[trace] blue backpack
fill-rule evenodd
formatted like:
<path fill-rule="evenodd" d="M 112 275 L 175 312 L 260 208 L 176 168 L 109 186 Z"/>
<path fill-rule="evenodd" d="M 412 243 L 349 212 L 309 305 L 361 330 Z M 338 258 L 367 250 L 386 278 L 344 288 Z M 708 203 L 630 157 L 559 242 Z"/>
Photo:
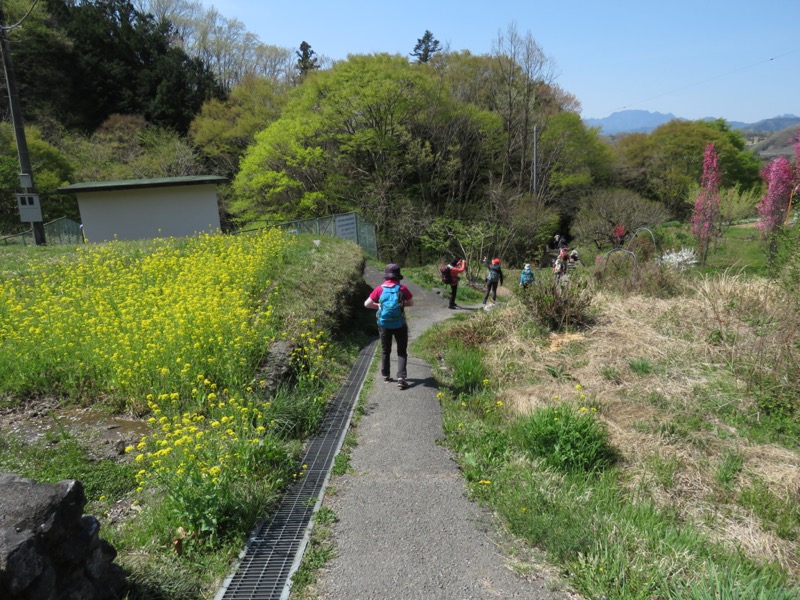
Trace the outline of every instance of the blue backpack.
<path fill-rule="evenodd" d="M 380 327 L 390 329 L 396 329 L 402 327 L 405 323 L 403 305 L 404 298 L 400 290 L 401 285 L 397 284 L 391 287 L 382 286 L 383 290 L 379 299 L 380 307 L 377 314 L 377 323 Z"/>
<path fill-rule="evenodd" d="M 524 269 L 521 271 L 520 280 L 520 284 L 528 284 L 534 282 L 534 274 L 531 269 Z"/>

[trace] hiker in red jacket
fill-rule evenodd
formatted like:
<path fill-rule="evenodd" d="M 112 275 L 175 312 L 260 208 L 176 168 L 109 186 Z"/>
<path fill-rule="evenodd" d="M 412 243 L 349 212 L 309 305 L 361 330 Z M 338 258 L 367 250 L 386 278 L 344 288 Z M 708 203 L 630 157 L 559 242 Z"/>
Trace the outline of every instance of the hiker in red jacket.
<path fill-rule="evenodd" d="M 373 290 L 364 303 L 366 308 L 377 310 L 379 335 L 381 343 L 381 373 L 385 382 L 391 382 L 390 369 L 390 359 L 392 348 L 392 337 L 396 340 L 398 357 L 397 366 L 397 379 L 400 389 L 407 389 L 407 361 L 408 329 L 404 309 L 413 305 L 413 296 L 406 286 L 399 283 L 403 278 L 398 264 L 391 263 L 386 266 L 384 277 L 384 283 Z"/>
<path fill-rule="evenodd" d="M 464 259 L 453 258 L 449 263 L 451 294 L 448 308 L 453 309 L 457 308 L 456 301 L 455 303 L 459 279 L 459 274 L 465 271 L 466 267 L 466 263 Z"/>

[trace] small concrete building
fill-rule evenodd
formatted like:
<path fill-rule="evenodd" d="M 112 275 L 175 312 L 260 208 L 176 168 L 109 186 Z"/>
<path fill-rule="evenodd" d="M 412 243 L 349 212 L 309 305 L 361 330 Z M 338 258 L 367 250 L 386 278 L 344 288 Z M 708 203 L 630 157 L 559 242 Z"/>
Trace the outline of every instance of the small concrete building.
<path fill-rule="evenodd" d="M 201 232 L 215 232 L 221 229 L 217 196 L 217 185 L 226 181 L 226 177 L 207 175 L 148 179 L 77 183 L 61 188 L 60 192 L 74 193 L 77 197 L 85 239 L 90 242 L 148 239 L 163 237 L 182 237 L 194 235 Z"/>

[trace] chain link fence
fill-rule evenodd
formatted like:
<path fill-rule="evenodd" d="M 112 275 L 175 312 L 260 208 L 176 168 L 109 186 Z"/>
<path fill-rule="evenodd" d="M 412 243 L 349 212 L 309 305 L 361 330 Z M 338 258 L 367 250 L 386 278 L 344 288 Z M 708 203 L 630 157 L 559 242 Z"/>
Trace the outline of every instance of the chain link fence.
<path fill-rule="evenodd" d="M 80 244 L 84 242 L 81 226 L 80 224 L 66 217 L 63 217 L 44 224 L 45 240 L 46 244 L 51 245 L 69 245 Z M 7 245 L 35 245 L 32 229 L 24 232 L 0 237 L 0 244 Z"/>
<path fill-rule="evenodd" d="M 347 213 L 287 222 L 273 225 L 287 232 L 330 236 L 350 240 L 361 246 L 365 253 L 376 259 L 378 258 L 376 226 L 371 223 L 366 222 L 357 212 Z M 254 229 L 240 230 L 241 234 Z"/>

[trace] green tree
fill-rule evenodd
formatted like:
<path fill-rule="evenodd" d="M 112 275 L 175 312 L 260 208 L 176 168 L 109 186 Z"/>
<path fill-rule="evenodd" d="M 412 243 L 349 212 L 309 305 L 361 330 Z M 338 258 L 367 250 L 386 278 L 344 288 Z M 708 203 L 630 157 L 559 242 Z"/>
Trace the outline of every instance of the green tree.
<path fill-rule="evenodd" d="M 58 194 L 58 188 L 68 183 L 72 176 L 72 169 L 66 155 L 54 146 L 42 139 L 39 129 L 30 125 L 26 130 L 26 138 L 31 159 L 34 169 L 34 179 L 41 201 L 43 221 L 47 222 L 62 217 L 68 217 L 78 221 L 77 204 L 73 196 Z M 23 224 L 20 220 L 16 195 L 19 188 L 19 166 L 16 142 L 12 126 L 7 123 L 0 123 L 0 231 L 7 233 L 22 231 L 30 228 L 29 224 Z"/>
<path fill-rule="evenodd" d="M 496 116 L 451 100 L 432 70 L 414 68 L 401 56 L 378 55 L 374 56 L 354 56 L 304 81 L 286 107 L 280 119 L 256 136 L 256 142 L 246 153 L 234 185 L 237 197 L 230 207 L 241 219 L 285 219 L 358 209 L 383 232 L 391 230 L 391 239 L 382 236 L 382 244 L 394 244 L 398 252 L 407 252 L 430 220 L 443 213 L 462 216 L 470 211 L 465 207 L 478 205 L 487 179 L 486 165 L 492 164 L 492 154 L 501 125 Z"/>
<path fill-rule="evenodd" d="M 125 115 L 112 115 L 91 135 L 75 133 L 66 136 L 61 143 L 64 153 L 70 157 L 74 171 L 73 180 L 79 182 L 198 175 L 206 172 L 205 166 L 188 141 L 174 131 L 149 124 L 141 117 Z"/>
<path fill-rule="evenodd" d="M 276 83 L 275 80 L 252 76 L 246 78 L 232 90 L 228 98 L 224 100 L 212 99 L 206 102 L 190 126 L 189 134 L 193 142 L 212 162 L 220 173 L 233 177 L 238 170 L 240 159 L 249 145 L 253 143 L 256 133 L 266 128 L 279 117 L 287 99 L 285 84 Z"/>
<path fill-rule="evenodd" d="M 576 113 L 564 111 L 556 113 L 548 117 L 539 140 L 539 149 L 541 156 L 539 168 L 539 185 L 542 196 L 559 205 L 563 211 L 573 212 L 576 199 L 586 194 L 596 187 L 606 187 L 611 184 L 613 176 L 613 155 L 610 147 L 602 140 L 597 129 L 587 128 Z"/>
<path fill-rule="evenodd" d="M 298 51 L 296 51 L 297 58 L 296 66 L 300 79 L 304 79 L 311 71 L 319 69 L 318 60 L 315 52 L 307 42 L 303 40 Z"/>
<path fill-rule="evenodd" d="M 66 58 L 71 51 L 71 42 L 65 34 L 49 25 L 46 3 L 31 3 L 18 0 L 11 0 L 3 3 L 7 24 L 23 21 L 21 25 L 10 30 L 9 39 L 17 80 L 24 122 L 28 123 L 63 115 L 69 110 L 72 85 L 72 76 Z M 0 101 L 5 105 L 8 97 L 5 78 L 0 77 Z M 25 16 L 30 8 L 31 13 Z"/>
<path fill-rule="evenodd" d="M 662 202 L 675 217 L 686 218 L 691 207 L 690 193 L 702 178 L 704 150 L 707 144 L 713 143 L 718 152 L 721 175 L 727 186 L 738 184 L 745 189 L 751 189 L 759 184 L 759 163 L 754 154 L 746 150 L 744 140 L 738 132 L 731 130 L 724 121 L 684 121 L 674 120 L 657 128 L 650 135 L 634 134 L 621 138 L 615 145 L 617 156 L 617 173 L 621 184 L 647 197 Z"/>
<path fill-rule="evenodd" d="M 440 43 L 429 30 L 426 30 L 422 38 L 418 39 L 411 55 L 417 58 L 417 63 L 428 63 L 436 53 L 440 51 L 441 47 Z"/>
<path fill-rule="evenodd" d="M 68 3 L 57 0 L 45 0 L 48 34 L 32 35 L 29 43 L 33 46 L 20 56 L 19 70 L 23 84 L 37 91 L 36 102 L 39 107 L 47 107 L 68 127 L 91 131 L 112 114 L 140 114 L 149 120 L 182 132 L 186 131 L 192 118 L 206 99 L 221 95 L 222 91 L 209 70 L 201 60 L 187 56 L 182 50 L 171 46 L 172 30 L 169 22 L 157 22 L 152 16 L 141 13 L 127 0 L 80 0 Z M 51 64 L 60 74 L 52 80 L 43 79 L 50 71 L 37 63 L 53 57 Z M 52 41 L 55 48 L 43 47 Z"/>

